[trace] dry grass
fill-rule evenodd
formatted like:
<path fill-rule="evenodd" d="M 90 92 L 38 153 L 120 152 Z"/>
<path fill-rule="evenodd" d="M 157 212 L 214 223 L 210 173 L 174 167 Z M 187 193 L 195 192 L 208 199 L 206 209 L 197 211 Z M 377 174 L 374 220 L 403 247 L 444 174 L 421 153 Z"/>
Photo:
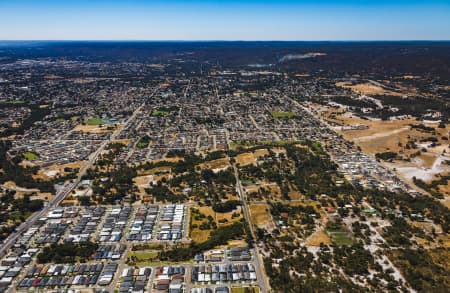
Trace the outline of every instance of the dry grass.
<path fill-rule="evenodd" d="M 269 230 L 275 229 L 274 228 L 272 218 L 270 214 L 270 209 L 268 204 L 250 204 L 249 206 L 250 212 L 252 219 L 253 224 L 254 224 L 259 228 L 263 228 Z"/>
<path fill-rule="evenodd" d="M 428 252 L 429 254 L 432 258 L 435 263 L 439 264 L 443 267 L 448 268 L 450 268 L 450 250 L 446 249 L 448 250 L 438 249 L 440 250 L 429 250 Z"/>
<path fill-rule="evenodd" d="M 47 167 L 43 168 L 38 171 L 36 175 L 32 175 L 34 179 L 41 179 L 46 180 L 51 179 L 58 175 L 62 175 L 62 176 L 67 174 L 68 173 L 64 171 L 65 168 L 78 169 L 82 168 L 87 162 L 88 161 L 76 161 L 78 162 L 67 163 L 69 164 L 57 165 L 51 165 Z"/>
<path fill-rule="evenodd" d="M 288 195 L 291 200 L 301 200 L 306 198 L 298 191 L 297 191 L 292 190 L 288 192 Z"/>
<path fill-rule="evenodd" d="M 418 149 L 406 150 L 405 146 L 409 139 L 419 141 L 432 135 L 430 133 L 422 132 L 415 129 L 411 129 L 410 124 L 419 124 L 416 120 L 412 119 L 396 120 L 392 121 L 372 120 L 365 120 L 348 114 L 336 115 L 333 121 L 343 125 L 363 125 L 368 126 L 368 129 L 356 130 L 337 130 L 348 140 L 353 141 L 362 148 L 365 152 L 373 154 L 379 152 L 383 152 L 388 150 L 408 154 L 419 151 Z M 429 148 L 428 152 L 432 154 L 441 154 L 444 149 L 448 149 L 448 141 L 442 140 L 442 137 L 446 135 L 450 129 L 449 124 L 445 129 L 435 128 L 436 136 L 435 136 L 442 145 L 435 148 Z"/>
<path fill-rule="evenodd" d="M 217 169 L 218 170 L 225 169 L 231 167 L 230 162 L 228 157 L 224 158 L 222 158 L 210 161 L 200 164 L 199 163 L 199 167 L 203 170 L 204 169 L 209 169 L 213 170 Z"/>
<path fill-rule="evenodd" d="M 29 189 L 18 186 L 16 184 L 14 181 L 7 181 L 2 185 L 8 189 L 14 190 L 27 193 L 38 192 L 40 191 L 37 189 Z"/>
<path fill-rule="evenodd" d="M 247 185 L 249 186 L 245 186 L 244 189 L 247 194 L 248 194 L 255 192 L 259 192 L 257 191 L 261 188 L 259 186 L 255 185 Z"/>
<path fill-rule="evenodd" d="M 389 136 L 393 134 L 398 134 L 393 131 L 397 131 L 400 129 L 408 130 L 410 124 L 415 124 L 418 122 L 413 119 L 408 119 L 387 121 L 379 120 L 366 120 L 352 115 L 346 114 L 341 115 L 336 115 L 335 120 L 339 122 L 344 125 L 364 125 L 368 126 L 368 129 L 356 130 L 352 130 L 342 131 L 342 134 L 352 140 L 357 139 L 363 141 L 373 137 L 374 138 Z"/>
<path fill-rule="evenodd" d="M 414 155 L 421 150 L 420 141 L 434 135 L 428 132 L 423 132 L 411 128 L 409 124 L 418 124 L 417 121 L 410 119 L 391 121 L 371 120 L 365 120 L 355 117 L 350 117 L 347 115 L 337 115 L 335 119 L 339 121 L 344 125 L 354 125 L 358 124 L 367 125 L 370 129 L 358 130 L 338 130 L 347 140 L 354 141 L 364 152 L 374 156 L 375 154 L 390 151 L 395 152 L 406 158 L 411 158 L 410 162 L 397 160 L 395 163 L 386 163 L 389 167 L 397 169 L 399 175 L 410 182 L 412 177 L 415 176 L 426 181 L 432 180 L 434 174 L 450 171 L 450 167 L 443 165 L 435 165 L 436 160 L 441 156 L 443 152 L 449 153 L 448 141 L 441 139 L 447 134 L 450 129 L 449 124 L 445 129 L 438 128 L 434 125 L 436 134 L 434 136 L 441 145 L 434 147 L 428 147 L 427 152 L 423 152 L 418 156 Z M 416 149 L 406 149 L 407 141 L 415 141 L 418 146 Z"/>
<path fill-rule="evenodd" d="M 254 159 L 253 153 L 247 152 L 249 153 L 243 153 L 236 156 L 236 163 L 240 165 L 240 166 L 244 166 L 249 165 L 255 163 L 255 157 Z"/>
<path fill-rule="evenodd" d="M 164 161 L 169 162 L 178 162 L 184 159 L 181 157 L 172 157 L 170 158 L 164 158 L 150 161 L 153 163 L 156 163 Z"/>
<path fill-rule="evenodd" d="M 447 185 L 439 185 L 439 191 L 446 196 L 449 196 L 450 198 L 450 180 L 448 180 L 447 183 Z"/>
<path fill-rule="evenodd" d="M 33 200 L 38 199 L 46 201 L 51 199 L 54 196 L 51 193 L 47 192 L 40 192 L 35 195 L 31 196 L 30 199 Z"/>
<path fill-rule="evenodd" d="M 375 85 L 371 83 L 363 83 L 352 85 L 351 83 L 347 82 L 338 82 L 337 81 L 336 86 L 345 88 L 350 89 L 354 92 L 366 95 L 386 95 L 399 96 L 403 96 L 404 94 L 388 90 L 386 90 L 383 88 L 379 86 Z"/>
<path fill-rule="evenodd" d="M 70 206 L 75 205 L 79 202 L 77 200 L 73 199 L 64 199 L 61 203 L 62 206 Z"/>
<path fill-rule="evenodd" d="M 450 179 L 448 182 L 447 180 L 447 185 L 439 185 L 438 188 L 440 193 L 444 195 L 445 198 L 442 201 L 441 199 L 441 203 L 445 206 L 450 209 Z"/>
<path fill-rule="evenodd" d="M 191 220 L 191 224 L 199 226 L 202 224 L 200 223 L 207 221 L 207 216 L 212 216 L 214 220 L 218 227 L 229 225 L 242 219 L 242 214 L 240 206 L 233 212 L 226 213 L 217 213 L 213 211 L 212 207 L 206 206 L 201 207 L 194 207 L 202 214 L 206 216 L 205 218 L 200 220 L 196 220 L 192 213 L 190 218 Z M 198 243 L 204 242 L 208 239 L 210 234 L 212 230 L 200 230 L 199 228 L 190 229 L 190 236 L 192 240 Z M 234 212 L 238 212 L 240 213 L 239 217 L 233 218 L 231 217 Z M 220 223 L 220 220 L 228 220 L 224 223 Z"/>
<path fill-rule="evenodd" d="M 244 240 L 241 240 L 237 239 L 235 240 L 231 240 L 229 241 L 227 246 L 230 247 L 245 247 L 249 244 Z"/>
<path fill-rule="evenodd" d="M 108 126 L 106 125 L 77 125 L 74 129 L 74 131 L 77 131 L 89 133 L 101 133 L 110 132 L 113 130 L 107 130 Z"/>
<path fill-rule="evenodd" d="M 133 179 L 134 184 L 138 187 L 147 187 L 152 180 L 153 180 L 153 175 L 146 175 L 142 176 L 138 176 L 134 178 Z"/>
<path fill-rule="evenodd" d="M 418 158 L 423 162 L 422 165 L 422 167 L 427 168 L 431 168 L 436 160 L 437 158 L 435 154 L 428 152 L 424 153 L 421 154 L 421 155 L 416 158 Z"/>
<path fill-rule="evenodd" d="M 145 188 L 148 188 L 151 181 L 152 182 L 154 180 L 154 176 L 152 175 L 145 175 L 143 176 L 138 176 L 134 178 L 133 179 L 134 185 L 138 188 L 139 194 L 141 197 L 142 198 L 148 194 L 145 192 Z"/>
<path fill-rule="evenodd" d="M 275 183 L 269 183 L 271 184 L 264 185 L 264 188 L 269 190 L 270 191 L 270 195 L 275 198 L 281 198 L 281 196 L 282 196 L 280 187 Z"/>
<path fill-rule="evenodd" d="M 157 173 L 163 173 L 165 172 L 170 173 L 171 171 L 171 167 L 169 166 L 160 166 L 162 167 L 157 167 L 147 170 L 139 170 L 138 173 L 139 176 L 149 175 L 153 175 Z"/>
<path fill-rule="evenodd" d="M 306 244 L 309 246 L 320 246 L 321 242 L 322 243 L 326 245 L 331 245 L 332 242 L 330 238 L 326 232 L 321 229 L 320 229 L 315 232 L 307 239 Z"/>
<path fill-rule="evenodd" d="M 231 293 L 247 293 L 245 292 L 257 293 L 261 292 L 260 288 L 255 286 L 256 287 L 251 287 L 247 286 L 245 287 L 231 287 Z"/>
<path fill-rule="evenodd" d="M 248 152 L 240 154 L 236 156 L 236 163 L 237 163 L 241 166 L 247 166 L 245 165 L 255 164 L 258 158 L 260 157 L 268 154 L 268 150 L 266 149 L 259 149 L 252 152 Z"/>
<path fill-rule="evenodd" d="M 120 143 L 125 145 L 129 145 L 131 143 L 130 139 L 115 139 L 117 140 L 113 140 L 112 143 Z"/>

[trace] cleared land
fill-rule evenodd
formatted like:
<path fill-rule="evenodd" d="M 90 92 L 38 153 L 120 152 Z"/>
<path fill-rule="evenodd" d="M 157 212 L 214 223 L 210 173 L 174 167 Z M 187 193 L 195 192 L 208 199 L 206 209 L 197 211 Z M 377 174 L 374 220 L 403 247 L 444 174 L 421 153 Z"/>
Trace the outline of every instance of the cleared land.
<path fill-rule="evenodd" d="M 33 178 L 38 179 L 43 179 L 45 180 L 53 178 L 58 175 L 59 175 L 63 176 L 67 174 L 66 170 L 75 169 L 79 169 L 83 167 L 87 162 L 88 161 L 79 161 L 75 162 L 61 165 L 51 165 L 47 167 L 43 168 L 42 168 L 38 171 L 36 175 L 33 175 Z"/>
<path fill-rule="evenodd" d="M 260 157 L 268 154 L 268 150 L 266 149 L 259 149 L 252 152 L 248 152 L 240 154 L 236 156 L 236 163 L 237 163 L 241 166 L 247 166 L 245 165 L 255 164 L 259 156 Z"/>
<path fill-rule="evenodd" d="M 239 207 L 233 211 L 228 213 L 215 213 L 212 207 L 206 206 L 201 207 L 195 207 L 200 213 L 194 213 L 191 208 L 191 216 L 190 214 L 191 223 L 190 236 L 193 241 L 200 243 L 208 240 L 210 234 L 213 229 L 200 229 L 201 224 L 208 222 L 208 216 L 212 217 L 213 221 L 216 223 L 217 227 L 226 226 L 239 221 L 242 219 L 242 215 L 241 208 Z M 233 218 L 233 213 L 237 213 L 240 215 Z M 197 217 L 200 215 L 204 215 L 204 217 Z"/>
<path fill-rule="evenodd" d="M 380 86 L 378 86 L 368 82 L 366 83 L 353 84 L 349 82 L 338 82 L 337 81 L 336 86 L 345 88 L 350 89 L 355 92 L 358 93 L 366 95 L 383 95 L 381 94 L 388 95 L 399 96 L 403 96 L 404 94 L 396 92 L 389 90 L 387 90 Z"/>
<path fill-rule="evenodd" d="M 101 133 L 110 132 L 113 130 L 107 128 L 109 127 L 104 125 L 99 125 L 102 124 L 102 123 L 98 124 L 94 124 L 82 125 L 77 125 L 74 129 L 74 131 L 77 131 L 89 133 Z"/>
<path fill-rule="evenodd" d="M 391 121 L 373 120 L 367 120 L 346 114 L 342 115 L 336 115 L 333 120 L 343 125 L 366 125 L 367 129 L 344 130 L 337 127 L 337 131 L 342 134 L 344 138 L 354 142 L 365 152 L 374 156 L 378 153 L 389 152 L 395 152 L 401 157 L 408 160 L 395 160 L 395 163 L 384 163 L 396 171 L 399 175 L 410 183 L 413 177 L 415 177 L 428 182 L 435 179 L 435 175 L 450 172 L 450 165 L 446 165 L 444 162 L 450 159 L 450 151 L 448 140 L 443 139 L 449 135 L 450 127 L 448 124 L 445 129 L 437 127 L 437 124 L 423 124 L 426 126 L 434 128 L 434 132 L 423 131 L 419 129 L 412 128 L 411 125 L 418 125 L 423 123 L 413 119 L 395 120 Z M 437 140 L 437 145 L 433 146 L 429 140 L 430 136 Z M 414 149 L 406 146 L 412 142 L 417 145 Z"/>
<path fill-rule="evenodd" d="M 328 234 L 321 229 L 320 229 L 315 232 L 308 238 L 306 243 L 307 243 L 308 246 L 320 246 L 321 244 L 322 243 L 326 245 L 331 245 L 332 242 Z"/>
<path fill-rule="evenodd" d="M 231 165 L 228 157 L 224 158 L 222 158 L 210 161 L 200 164 L 199 165 L 200 168 L 203 169 L 219 170 L 223 170 L 228 168 L 232 166 Z"/>
<path fill-rule="evenodd" d="M 268 204 L 250 204 L 249 206 L 253 224 L 254 224 L 259 228 L 263 228 L 269 230 L 269 231 L 274 229 L 274 226 L 272 218 L 270 212 L 270 208 Z"/>

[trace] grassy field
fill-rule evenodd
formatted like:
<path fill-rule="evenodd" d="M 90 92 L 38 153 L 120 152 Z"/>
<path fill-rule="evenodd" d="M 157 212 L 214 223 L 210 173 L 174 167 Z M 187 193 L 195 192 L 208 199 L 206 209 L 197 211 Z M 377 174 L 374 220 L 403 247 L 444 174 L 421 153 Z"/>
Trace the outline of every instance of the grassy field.
<path fill-rule="evenodd" d="M 141 251 L 131 251 L 128 255 L 128 257 L 136 257 L 138 261 L 143 261 L 151 259 L 155 259 L 157 256 L 157 252 L 153 250 L 145 250 Z"/>
<path fill-rule="evenodd" d="M 333 242 L 337 245 L 341 246 L 346 245 L 350 245 L 354 243 L 354 240 L 350 231 L 348 231 L 345 227 L 341 226 L 334 225 L 332 226 L 328 226 L 327 231 L 329 235 L 330 235 Z"/>
<path fill-rule="evenodd" d="M 153 110 L 152 113 L 153 116 L 165 116 L 170 114 L 170 112 L 161 110 Z"/>
<path fill-rule="evenodd" d="M 293 112 L 273 111 L 275 112 L 271 112 L 271 114 L 272 118 L 277 119 L 291 119 L 296 117 L 297 115 Z"/>
<path fill-rule="evenodd" d="M 33 152 L 25 152 L 23 155 L 26 160 L 34 160 L 39 158 L 39 155 Z"/>
<path fill-rule="evenodd" d="M 138 142 L 136 145 L 137 148 L 146 148 L 148 145 L 148 143 L 144 142 Z"/>
<path fill-rule="evenodd" d="M 144 250 L 140 251 L 130 251 L 127 256 L 128 259 L 130 259 L 130 263 L 133 263 L 134 265 L 141 266 L 155 266 L 164 265 L 173 265 L 180 264 L 180 262 L 173 262 L 165 261 L 163 262 L 158 259 L 158 251 L 156 250 Z M 193 261 L 188 261 L 189 263 L 193 263 Z M 187 262 L 183 262 L 181 263 L 185 263 Z"/>
<path fill-rule="evenodd" d="M 331 232 L 333 242 L 340 246 L 348 245 L 352 245 L 354 241 L 353 242 L 353 238 L 347 233 L 349 232 L 333 232 L 332 234 Z"/>
<path fill-rule="evenodd" d="M 103 120 L 100 118 L 90 118 L 87 120 L 87 124 L 90 125 L 99 125 L 103 124 Z"/>

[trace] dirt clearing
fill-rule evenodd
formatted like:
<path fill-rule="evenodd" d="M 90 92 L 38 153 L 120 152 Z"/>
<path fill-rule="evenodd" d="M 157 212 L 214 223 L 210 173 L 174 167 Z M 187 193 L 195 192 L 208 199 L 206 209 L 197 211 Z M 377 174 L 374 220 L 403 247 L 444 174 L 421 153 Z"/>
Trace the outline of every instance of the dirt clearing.
<path fill-rule="evenodd" d="M 353 84 L 349 82 L 338 82 L 337 81 L 336 86 L 345 88 L 350 89 L 354 92 L 366 95 L 385 95 L 400 96 L 404 96 L 404 94 L 396 92 L 389 90 L 387 90 L 380 86 L 378 86 L 368 82 L 368 83 Z"/>
<path fill-rule="evenodd" d="M 274 226 L 272 218 L 270 212 L 270 208 L 268 204 L 250 204 L 249 207 L 253 223 L 259 228 L 263 228 L 268 230 L 270 231 L 274 229 Z"/>
<path fill-rule="evenodd" d="M 321 229 L 320 229 L 315 232 L 307 239 L 306 244 L 309 246 L 320 246 L 321 242 L 322 243 L 326 245 L 331 245 L 332 242 L 330 238 L 326 232 Z"/>

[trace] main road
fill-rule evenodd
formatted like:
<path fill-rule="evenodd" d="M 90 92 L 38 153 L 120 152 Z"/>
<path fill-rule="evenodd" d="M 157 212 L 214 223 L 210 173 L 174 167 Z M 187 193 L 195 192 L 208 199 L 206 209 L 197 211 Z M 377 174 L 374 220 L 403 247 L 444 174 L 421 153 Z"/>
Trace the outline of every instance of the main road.
<path fill-rule="evenodd" d="M 241 181 L 239 177 L 239 173 L 235 163 L 232 163 L 232 166 L 236 182 L 236 189 L 242 202 L 242 208 L 244 216 L 248 224 L 251 235 L 255 243 L 254 247 L 252 251 L 255 265 L 255 269 L 257 276 L 258 283 L 262 292 L 264 293 L 269 292 L 270 286 L 267 275 L 265 273 L 264 264 L 260 253 L 258 248 L 256 234 L 254 231 L 254 227 L 248 207 L 246 194 L 243 190 Z M 226 130 L 226 140 L 229 147 L 230 147 L 229 133 Z"/>
<path fill-rule="evenodd" d="M 79 184 L 82 178 L 95 162 L 98 156 L 105 148 L 109 143 L 113 141 L 122 130 L 126 126 L 134 119 L 145 105 L 145 100 L 125 122 L 118 126 L 108 139 L 104 141 L 96 151 L 90 155 L 88 161 L 80 170 L 76 179 L 62 187 L 51 199 L 44 208 L 30 216 L 27 220 L 17 227 L 15 231 L 8 236 L 1 245 L 0 250 L 0 258 L 4 256 L 8 251 L 16 242 L 22 234 L 35 224 L 37 220 L 46 215 L 49 210 L 59 205 L 64 198 L 73 191 L 75 187 Z M 159 90 L 160 86 L 158 86 L 150 96 L 151 97 Z"/>

